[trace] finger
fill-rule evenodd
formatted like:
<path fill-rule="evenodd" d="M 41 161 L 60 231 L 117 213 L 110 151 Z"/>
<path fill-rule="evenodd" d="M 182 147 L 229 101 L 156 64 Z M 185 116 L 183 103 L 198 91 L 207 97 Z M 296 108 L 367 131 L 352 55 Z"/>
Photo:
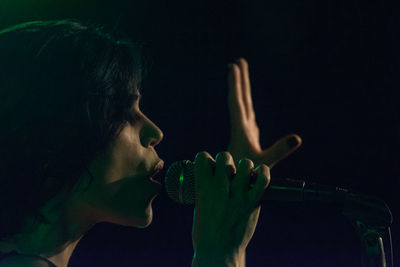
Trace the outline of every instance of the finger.
<path fill-rule="evenodd" d="M 247 159 L 243 159 L 239 161 L 239 164 L 237 168 L 237 173 L 231 183 L 231 193 L 233 197 L 242 197 L 246 196 L 248 191 L 250 180 L 250 175 L 251 171 L 254 166 L 253 162 L 251 160 Z"/>
<path fill-rule="evenodd" d="M 194 163 L 195 186 L 195 188 L 196 192 L 200 192 L 197 190 L 201 190 L 205 187 L 204 185 L 209 183 L 212 178 L 213 174 L 213 165 L 214 161 L 211 156 L 208 152 L 202 151 L 204 152 L 201 152 L 197 153 Z"/>
<path fill-rule="evenodd" d="M 263 164 L 261 164 L 254 170 L 257 174 L 256 180 L 253 187 L 249 190 L 249 198 L 253 203 L 254 207 L 258 206 L 260 201 L 261 200 L 264 193 L 270 182 L 270 169 L 267 165 Z"/>
<path fill-rule="evenodd" d="M 233 159 L 230 153 L 228 152 L 221 152 L 217 154 L 216 159 L 215 181 L 219 189 L 220 187 L 224 193 L 229 193 L 230 182 L 231 178 L 236 172 L 236 170 Z"/>
<path fill-rule="evenodd" d="M 246 114 L 241 87 L 242 87 L 240 77 L 240 72 L 238 64 L 230 64 L 230 68 L 228 76 L 228 88 L 229 86 L 228 95 L 228 105 L 230 112 L 231 124 L 232 126 L 239 125 L 243 124 L 246 118 Z"/>
<path fill-rule="evenodd" d="M 295 134 L 291 134 L 284 137 L 280 139 L 276 142 L 270 147 L 266 150 L 262 152 L 262 156 L 261 158 L 263 163 L 267 165 L 271 168 L 281 160 L 283 159 L 292 153 L 299 148 L 302 142 L 301 137 Z"/>
<path fill-rule="evenodd" d="M 255 115 L 253 105 L 251 91 L 251 87 L 249 74 L 249 70 L 247 61 L 243 58 L 239 58 L 237 61 L 240 68 L 241 79 L 242 89 L 242 95 L 247 117 L 249 119 L 254 119 Z"/>

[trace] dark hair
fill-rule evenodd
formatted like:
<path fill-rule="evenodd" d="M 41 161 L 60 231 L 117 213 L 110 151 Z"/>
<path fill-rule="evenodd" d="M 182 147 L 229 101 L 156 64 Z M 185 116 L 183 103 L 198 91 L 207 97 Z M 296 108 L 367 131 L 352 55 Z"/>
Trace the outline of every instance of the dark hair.
<path fill-rule="evenodd" d="M 44 219 L 39 210 L 44 204 L 61 192 L 68 192 L 74 187 L 92 159 L 103 151 L 118 135 L 130 118 L 130 110 L 137 91 L 140 87 L 142 71 L 141 45 L 121 39 L 114 33 L 109 33 L 101 27 L 69 19 L 56 21 L 36 21 L 20 24 L 0 31 L 0 206 L 0 239 L 5 239 L 21 231 L 27 218 L 32 216 L 36 221 Z"/>

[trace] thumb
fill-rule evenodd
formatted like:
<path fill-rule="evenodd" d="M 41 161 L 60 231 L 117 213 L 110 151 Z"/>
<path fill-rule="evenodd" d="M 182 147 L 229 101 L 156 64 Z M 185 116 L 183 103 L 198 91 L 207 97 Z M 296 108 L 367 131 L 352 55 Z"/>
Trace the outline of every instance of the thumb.
<path fill-rule="evenodd" d="M 271 146 L 267 149 L 262 152 L 261 159 L 262 163 L 266 164 L 267 165 L 271 168 L 277 163 L 281 160 L 285 158 L 299 148 L 302 142 L 301 137 L 296 134 L 291 134 L 281 138 L 277 141 Z"/>

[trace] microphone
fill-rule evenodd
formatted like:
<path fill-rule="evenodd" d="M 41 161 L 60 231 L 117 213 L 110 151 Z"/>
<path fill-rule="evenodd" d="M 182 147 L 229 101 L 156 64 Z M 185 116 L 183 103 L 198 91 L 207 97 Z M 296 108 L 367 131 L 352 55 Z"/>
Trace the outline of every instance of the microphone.
<path fill-rule="evenodd" d="M 291 202 L 323 202 L 343 205 L 347 210 L 351 209 L 362 213 L 366 212 L 370 215 L 375 214 L 385 221 L 391 223 L 392 219 L 391 213 L 385 202 L 375 197 L 364 195 L 345 188 L 335 186 L 321 185 L 314 183 L 308 183 L 302 180 L 288 179 L 271 179 L 270 183 L 263 196 L 260 202 L 268 201 Z M 193 205 L 195 201 L 195 191 L 194 164 L 188 160 L 183 160 L 172 163 L 166 172 L 165 181 L 165 185 L 168 196 L 175 201 L 184 205 Z"/>

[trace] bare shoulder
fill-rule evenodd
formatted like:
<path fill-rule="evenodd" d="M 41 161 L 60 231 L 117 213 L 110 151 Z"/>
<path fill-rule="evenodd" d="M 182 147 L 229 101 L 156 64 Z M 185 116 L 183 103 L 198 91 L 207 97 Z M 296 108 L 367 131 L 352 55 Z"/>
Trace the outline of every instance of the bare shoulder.
<path fill-rule="evenodd" d="M 47 262 L 44 260 L 34 256 L 28 255 L 14 255 L 6 258 L 1 261 L 0 262 L 0 267 L 15 267 L 19 266 L 30 267 L 50 267 L 51 265 Z"/>

